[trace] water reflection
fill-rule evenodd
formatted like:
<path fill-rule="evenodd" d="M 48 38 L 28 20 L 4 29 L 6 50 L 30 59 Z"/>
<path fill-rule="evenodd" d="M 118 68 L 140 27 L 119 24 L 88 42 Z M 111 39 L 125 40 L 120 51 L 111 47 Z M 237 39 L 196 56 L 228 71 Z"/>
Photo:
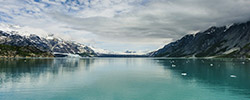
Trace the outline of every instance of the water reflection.
<path fill-rule="evenodd" d="M 60 74 L 70 72 L 74 72 L 82 68 L 87 71 L 90 69 L 91 64 L 95 63 L 94 62 L 94 59 L 70 59 L 58 58 L 56 59 L 0 59 L 0 89 L 5 84 L 16 83 L 24 81 L 28 81 L 26 82 L 27 84 L 29 80 L 30 81 L 35 82 L 43 79 L 40 78 L 56 77 Z"/>
<path fill-rule="evenodd" d="M 29 99 L 46 100 L 124 100 L 193 100 L 213 100 L 217 99 L 224 100 L 248 100 L 250 91 L 250 61 L 238 59 L 169 59 L 147 58 L 103 58 L 77 59 L 58 58 L 54 59 L 0 59 L 0 100 L 25 100 Z"/>
<path fill-rule="evenodd" d="M 206 84 L 206 88 L 218 89 L 222 91 L 232 91 L 237 93 L 246 95 L 249 99 L 250 97 L 250 62 L 249 60 L 235 59 L 155 59 L 157 63 L 163 66 L 164 70 L 170 70 L 177 76 L 183 74 L 181 73 L 185 73 L 188 75 L 181 77 L 191 83 L 193 82 L 201 84 Z"/>

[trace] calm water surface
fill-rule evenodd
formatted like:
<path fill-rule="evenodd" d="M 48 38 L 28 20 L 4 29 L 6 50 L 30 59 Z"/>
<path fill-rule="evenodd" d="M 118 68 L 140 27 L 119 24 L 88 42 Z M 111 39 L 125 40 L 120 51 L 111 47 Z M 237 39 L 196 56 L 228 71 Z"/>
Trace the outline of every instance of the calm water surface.
<path fill-rule="evenodd" d="M 250 100 L 250 60 L 234 59 L 177 59 L 147 58 L 92 58 L 88 59 L 64 58 L 56 58 L 54 59 L 0 59 L 0 100 Z"/>

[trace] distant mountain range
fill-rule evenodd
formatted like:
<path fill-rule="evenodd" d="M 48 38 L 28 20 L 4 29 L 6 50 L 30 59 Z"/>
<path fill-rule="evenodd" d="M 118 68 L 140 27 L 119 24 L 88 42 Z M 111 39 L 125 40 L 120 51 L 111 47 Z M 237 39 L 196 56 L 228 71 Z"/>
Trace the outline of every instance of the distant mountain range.
<path fill-rule="evenodd" d="M 14 50 L 11 51 L 16 52 L 18 53 L 21 49 L 21 51 L 27 51 L 27 54 L 24 56 L 32 56 L 28 53 L 31 53 L 31 51 L 23 50 L 25 48 L 21 48 L 19 47 L 30 47 L 34 49 L 33 52 L 33 53 L 44 52 L 49 53 L 55 56 L 67 56 L 67 54 L 76 54 L 85 57 L 96 56 L 96 53 L 89 47 L 82 44 L 68 41 L 63 40 L 63 39 L 51 37 L 50 36 L 46 37 L 41 37 L 37 35 L 33 34 L 27 35 L 23 35 L 17 31 L 4 31 L 0 30 L 0 50 L 2 51 L 6 50 L 5 46 L 13 46 L 9 48 L 14 48 L 16 47 L 20 48 L 18 52 Z M 1 56 L 5 55 L 6 57 L 6 54 L 0 54 L 0 56 L 3 55 Z M 37 56 L 35 55 L 33 54 L 33 56 Z M 21 55 L 19 56 L 23 56 L 25 55 Z"/>
<path fill-rule="evenodd" d="M 53 37 L 53 34 L 46 37 L 42 37 L 34 34 L 27 34 L 20 31 L 10 29 L 14 26 L 7 26 L 7 29 L 0 28 L 0 57 L 50 57 L 54 56 L 59 57 L 71 56 L 90 57 L 147 57 L 145 56 L 152 57 L 211 57 L 246 58 L 250 58 L 250 21 L 244 23 L 235 24 L 219 27 L 212 27 L 205 31 L 187 35 L 176 41 L 166 45 L 162 48 L 158 50 L 151 52 L 146 55 L 142 54 L 138 54 L 134 51 L 127 51 L 123 53 L 112 52 L 107 50 L 101 49 L 97 49 L 93 47 L 84 45 L 79 43 L 68 41 L 58 38 Z"/>
<path fill-rule="evenodd" d="M 79 43 L 70 41 L 66 41 L 60 38 L 56 38 L 53 34 L 50 34 L 46 36 L 40 36 L 33 34 L 26 29 L 22 29 L 20 26 L 4 24 L 0 23 L 0 57 L 53 57 L 51 56 L 59 57 L 142 57 L 139 55 L 144 55 L 142 54 L 137 54 L 137 53 L 133 51 L 134 52 L 127 51 L 123 53 L 121 52 L 114 52 L 107 50 L 103 49 L 95 48 L 91 46 L 87 46 Z"/>
<path fill-rule="evenodd" d="M 195 34 L 186 35 L 179 40 L 173 42 L 166 45 L 162 48 L 156 51 L 149 53 L 148 56 L 155 57 L 218 57 L 249 58 L 250 56 L 250 21 L 249 21 L 245 23 L 231 24 L 233 25 L 231 25 L 219 27 L 212 27 L 207 30 L 203 32 L 199 32 Z"/>

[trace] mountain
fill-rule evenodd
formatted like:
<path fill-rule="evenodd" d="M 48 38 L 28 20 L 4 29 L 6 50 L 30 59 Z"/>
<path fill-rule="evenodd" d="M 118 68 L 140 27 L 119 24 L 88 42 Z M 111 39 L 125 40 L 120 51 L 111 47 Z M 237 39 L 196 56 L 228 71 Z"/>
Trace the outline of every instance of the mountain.
<path fill-rule="evenodd" d="M 36 48 L 29 46 L 16 46 L 4 45 L 0 44 L 0 57 L 53 57 L 55 56 L 51 53 L 42 51 Z"/>
<path fill-rule="evenodd" d="M 199 32 L 195 34 L 189 35 L 187 35 L 176 41 L 168 44 L 166 45 L 162 48 L 156 51 L 150 53 L 147 55 L 154 57 L 228 57 L 245 58 L 249 58 L 250 56 L 250 21 L 249 21 L 245 23 L 239 23 L 226 26 L 218 27 L 212 27 L 207 30 L 203 32 Z"/>
<path fill-rule="evenodd" d="M 10 27 L 8 27 L 8 31 L 2 31 L 0 27 L 0 44 L 4 45 L 5 46 L 24 47 L 32 47 L 38 50 L 38 51 L 52 53 L 56 56 L 58 55 L 61 56 L 66 56 L 69 54 L 74 54 L 79 55 L 84 57 L 89 56 L 94 56 L 96 55 L 94 51 L 89 47 L 82 44 L 64 40 L 59 38 L 49 37 L 43 37 L 33 34 L 26 35 L 28 34 L 23 35 L 22 32 L 16 31 L 17 30 L 11 31 L 11 27 L 14 27 L 12 26 Z"/>

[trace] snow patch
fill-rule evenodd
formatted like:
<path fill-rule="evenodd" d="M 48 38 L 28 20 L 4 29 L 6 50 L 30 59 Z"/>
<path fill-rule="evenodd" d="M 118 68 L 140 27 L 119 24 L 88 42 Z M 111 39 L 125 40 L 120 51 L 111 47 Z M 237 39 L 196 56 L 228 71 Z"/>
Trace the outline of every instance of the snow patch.
<path fill-rule="evenodd" d="M 239 48 L 233 48 L 223 53 L 224 54 L 229 54 L 235 51 L 237 51 L 241 49 Z"/>
<path fill-rule="evenodd" d="M 5 36 L 0 36 L 0 40 L 8 38 Z"/>
<path fill-rule="evenodd" d="M 92 46 L 87 46 L 90 48 L 96 53 L 103 54 L 115 54 L 115 52 L 104 49 L 96 48 Z"/>
<path fill-rule="evenodd" d="M 48 35 L 47 32 L 41 29 L 35 28 L 24 26 L 14 25 L 2 23 L 0 23 L 0 30 L 4 31 L 11 34 L 17 34 L 23 36 L 28 36 L 34 34 L 35 34 L 41 37 L 46 37 Z"/>
<path fill-rule="evenodd" d="M 223 31 L 226 32 L 231 26 L 235 25 L 233 23 L 232 24 L 226 25 L 226 29 Z"/>
<path fill-rule="evenodd" d="M 126 52 L 121 52 L 111 51 L 104 49 L 96 48 L 92 46 L 87 46 L 89 47 L 93 50 L 94 50 L 95 53 L 100 54 L 113 54 L 126 55 L 146 55 L 144 54 L 148 53 L 148 51 L 142 52 L 143 51 L 135 52 L 129 52 L 131 53 L 124 51 Z M 129 51 L 128 49 L 127 51 Z"/>
<path fill-rule="evenodd" d="M 81 58 L 81 56 L 77 54 L 66 53 L 54 52 L 53 53 L 54 55 L 58 54 L 65 55 L 68 57 L 73 58 Z"/>

